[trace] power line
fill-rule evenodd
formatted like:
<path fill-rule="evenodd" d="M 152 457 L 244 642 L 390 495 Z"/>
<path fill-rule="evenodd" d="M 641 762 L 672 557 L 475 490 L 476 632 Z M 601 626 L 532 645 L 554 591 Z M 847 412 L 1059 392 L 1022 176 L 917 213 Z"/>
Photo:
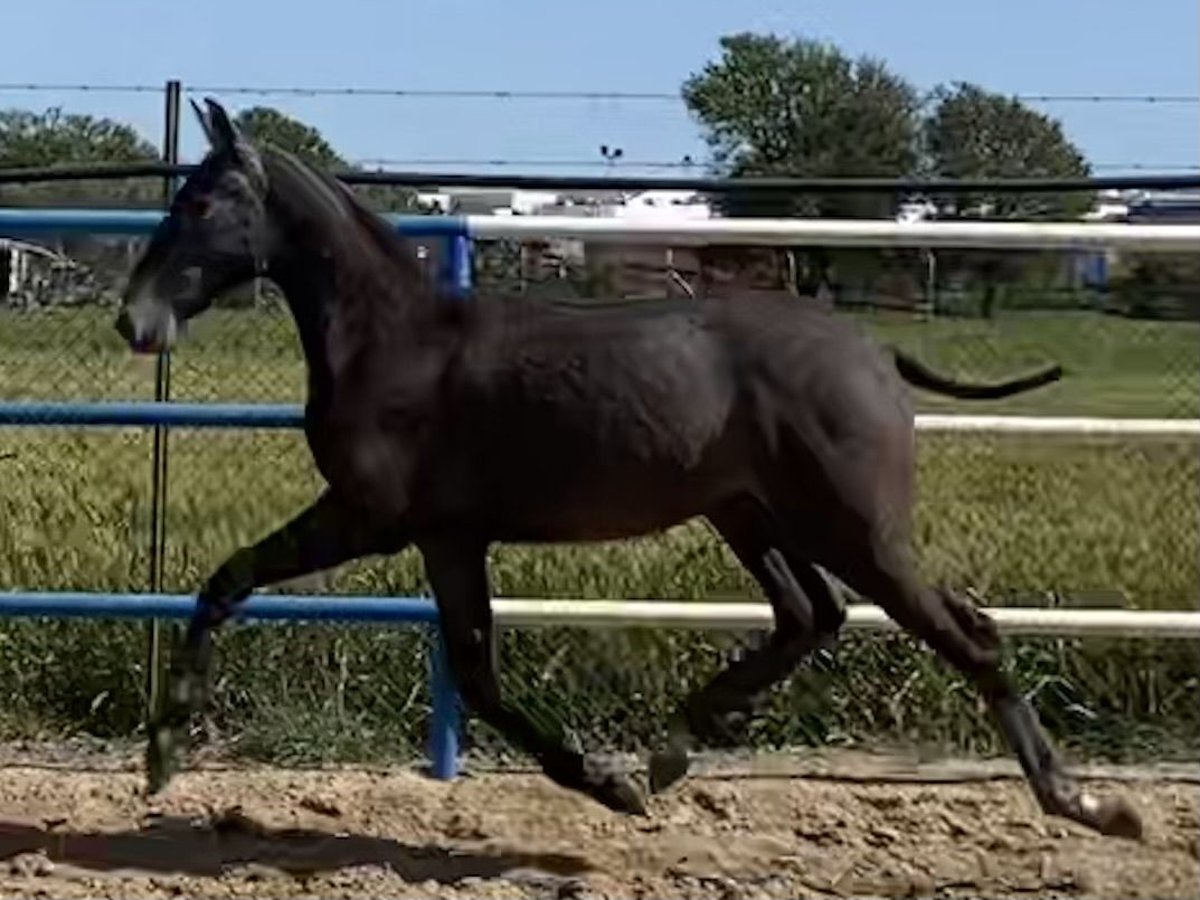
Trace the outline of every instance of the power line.
<path fill-rule="evenodd" d="M 223 95 L 332 97 L 379 97 L 427 99 L 554 100 L 602 101 L 657 101 L 682 102 L 679 92 L 657 91 L 618 91 L 466 89 L 420 89 L 350 86 L 186 85 L 187 91 Z M 1200 104 L 1200 95 L 1184 94 L 1047 94 L 1011 94 L 1017 100 L 1042 103 L 1091 103 Z M 0 83 L 0 92 L 162 93 L 164 86 L 152 84 L 27 83 Z"/>

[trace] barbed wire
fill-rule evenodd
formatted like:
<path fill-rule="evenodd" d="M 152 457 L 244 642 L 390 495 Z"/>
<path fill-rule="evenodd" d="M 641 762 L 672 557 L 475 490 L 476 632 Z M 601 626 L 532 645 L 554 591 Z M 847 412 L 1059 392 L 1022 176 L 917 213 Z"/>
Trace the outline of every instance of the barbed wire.
<path fill-rule="evenodd" d="M 644 190 L 677 189 L 709 192 L 788 193 L 895 193 L 902 194 L 1002 192 L 1034 193 L 1091 191 L 1113 189 L 1176 190 L 1200 188 L 1200 178 L 1196 174 L 1099 176 L 1064 178 L 1037 177 L 957 179 L 754 176 L 727 178 L 632 176 L 610 172 L 600 175 L 544 175 L 446 172 L 413 172 L 359 169 L 336 169 L 331 172 L 347 184 L 419 187 L 494 187 L 533 190 Z M 187 177 L 197 166 L 147 161 L 121 164 L 109 163 L 0 169 L 0 184 L 10 184 L 152 177 Z"/>
<path fill-rule="evenodd" d="M 184 85 L 187 91 L 231 95 L 270 96 L 289 96 L 380 97 L 426 99 L 556 100 L 603 101 L 659 101 L 682 102 L 679 92 L 666 91 L 454 89 L 399 88 L 351 86 Z M 1200 103 L 1200 94 L 1019 94 L 1010 95 L 1020 101 L 1043 103 L 1138 103 L 1171 105 Z M 0 83 L 0 92 L 84 92 L 107 93 L 156 93 L 165 90 L 162 84 L 30 83 Z"/>
<path fill-rule="evenodd" d="M 363 167 L 408 166 L 462 166 L 552 168 L 603 168 L 615 171 L 633 169 L 696 170 L 705 168 L 705 162 L 698 160 L 640 160 L 632 159 L 613 162 L 603 159 L 565 159 L 414 157 L 363 157 L 351 160 L 353 165 Z M 1098 171 L 1128 171 L 1189 172 L 1200 171 L 1200 163 L 1109 163 L 1092 163 L 1091 168 Z"/>

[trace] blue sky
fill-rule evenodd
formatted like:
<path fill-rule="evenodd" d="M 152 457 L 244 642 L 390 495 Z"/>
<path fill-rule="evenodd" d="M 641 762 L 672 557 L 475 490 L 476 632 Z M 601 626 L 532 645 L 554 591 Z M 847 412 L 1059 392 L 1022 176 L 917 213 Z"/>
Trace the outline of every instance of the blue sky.
<path fill-rule="evenodd" d="M 574 0 L 428 0 L 422 3 L 380 0 L 167 3 L 160 0 L 40 0 L 36 3 L 6 4 L 0 83 L 159 83 L 173 76 L 195 86 L 344 86 L 410 89 L 559 90 L 677 93 L 682 80 L 716 54 L 718 36 L 743 29 L 830 39 L 852 55 L 872 53 L 923 89 L 942 81 L 969 80 L 998 91 L 1023 94 L 1200 94 L 1200 4 L 1195 0 L 840 0 L 776 2 L 732 0 Z M 698 130 L 678 100 L 561 101 L 217 95 L 231 108 L 266 102 L 317 125 L 349 159 L 427 160 L 432 159 L 600 160 L 599 144 L 621 145 L 628 160 L 677 160 L 688 153 L 705 156 Z M 1200 164 L 1200 111 L 1195 104 L 1045 104 L 1094 163 Z M 151 94 L 0 91 L 0 107 L 44 108 L 51 105 L 124 119 L 157 144 L 161 131 L 161 97 Z M 198 129 L 190 115 L 183 130 L 186 156 L 200 150 Z M 484 169 L 463 164 L 449 169 Z"/>

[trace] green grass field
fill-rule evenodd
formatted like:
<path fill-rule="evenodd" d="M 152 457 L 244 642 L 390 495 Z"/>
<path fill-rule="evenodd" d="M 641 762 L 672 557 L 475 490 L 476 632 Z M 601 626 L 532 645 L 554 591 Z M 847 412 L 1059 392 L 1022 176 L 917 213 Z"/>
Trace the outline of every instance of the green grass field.
<path fill-rule="evenodd" d="M 1001 602 L 1195 608 L 1197 594 L 1199 456 L 1181 440 L 922 436 L 919 440 L 917 545 L 926 576 Z M 918 410 L 1063 415 L 1194 417 L 1200 398 L 1199 327 L 1190 323 L 1147 323 L 1074 313 L 1009 315 L 990 322 L 945 319 L 927 323 L 902 314 L 857 315 L 864 327 L 950 373 L 973 378 L 1003 377 L 1055 360 L 1068 369 L 1061 384 L 1000 403 L 951 403 L 914 392 Z M 408 633 L 299 627 L 233 635 L 225 647 L 218 717 L 222 730 L 239 736 L 243 750 L 269 756 L 329 757 L 410 749 L 423 721 L 422 672 L 396 662 L 420 652 L 420 638 Z M 145 590 L 149 528 L 150 436 L 145 431 L 31 428 L 0 430 L 0 588 Z M 301 438 L 293 433 L 180 431 L 171 433 L 166 589 L 191 592 L 227 554 L 276 526 L 314 497 L 320 485 Z M 615 638 L 575 633 L 508 634 L 505 663 L 510 689 L 529 695 L 549 689 L 591 740 L 647 740 L 670 699 L 714 664 L 723 636 L 621 634 Z M 59 623 L 1 625 L 0 736 L 81 730 L 120 736 L 138 726 L 144 645 L 136 625 Z M 967 746 L 987 746 L 987 728 L 950 679 L 909 647 L 872 638 L 850 641 L 822 702 L 803 706 L 822 674 L 805 675 L 777 697 L 755 739 L 759 744 L 883 735 Z M 750 582 L 704 525 L 691 522 L 656 538 L 585 546 L 496 548 L 492 558 L 496 592 L 509 596 L 755 598 Z M 1190 735 L 1196 721 L 1173 692 L 1196 670 L 1193 657 L 1166 645 L 1079 646 L 1060 642 L 1023 642 L 1017 651 L 1023 674 L 1087 735 L 1080 742 L 1125 750 L 1146 743 L 1120 721 L 1161 734 L 1167 718 Z M 111 328 L 111 311 L 56 310 L 0 314 L 0 395 L 7 399 L 149 399 L 153 391 L 153 363 L 129 356 Z M 174 399 L 282 402 L 302 400 L 303 370 L 289 318 L 270 312 L 215 312 L 199 321 L 172 361 Z M 411 551 L 391 560 L 352 564 L 304 589 L 407 593 L 424 590 L 418 558 Z M 902 706 L 918 702 L 936 712 L 915 722 Z M 632 718 L 627 695 L 654 707 Z M 1071 713 L 1103 697 L 1101 712 Z M 853 678 L 882 679 L 871 688 Z M 600 676 L 613 658 L 625 662 Z M 254 666 L 272 660 L 269 675 Z"/>

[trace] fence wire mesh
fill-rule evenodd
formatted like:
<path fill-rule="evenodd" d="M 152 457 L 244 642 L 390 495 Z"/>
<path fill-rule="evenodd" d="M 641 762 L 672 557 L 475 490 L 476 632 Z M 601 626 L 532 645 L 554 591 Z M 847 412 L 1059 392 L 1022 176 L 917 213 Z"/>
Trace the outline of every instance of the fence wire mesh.
<path fill-rule="evenodd" d="M 814 259 L 763 252 L 694 258 L 675 248 L 641 248 L 629 258 L 611 249 L 498 242 L 477 247 L 474 277 L 484 295 L 515 293 L 587 303 L 591 297 L 647 298 L 797 288 L 797 302 L 823 303 L 955 377 L 995 379 L 1055 360 L 1067 369 L 1062 383 L 1009 400 L 968 406 L 913 392 L 917 411 L 1192 418 L 1200 414 L 1199 273 L 1188 259 L 1115 256 L 1104 288 L 1082 277 L 1088 267 L 1072 256 L 1034 257 L 1025 269 L 893 253 Z M 922 434 L 918 440 L 917 544 L 925 574 L 994 603 L 1195 608 L 1200 594 L 1199 460 L 1192 442 L 1171 439 Z M 293 626 L 232 630 L 220 640 L 219 683 L 205 729 L 243 752 L 285 760 L 421 755 L 428 716 L 426 635 L 419 630 Z M 143 590 L 147 587 L 152 442 L 147 430 L 1 429 L 0 584 L 11 589 Z M 553 629 L 501 631 L 501 670 L 506 697 L 540 714 L 561 717 L 588 748 L 638 753 L 660 741 L 667 712 L 752 636 L 695 631 Z M 111 325 L 121 285 L 144 241 L 74 238 L 58 248 L 71 265 L 27 258 L 0 301 L 0 397 L 7 400 L 148 400 L 154 395 L 154 361 L 130 357 Z M 770 696 L 743 738 L 757 748 L 884 738 L 982 749 L 995 740 L 971 693 L 902 637 L 852 636 Z M 191 593 L 227 555 L 281 524 L 315 497 L 321 483 L 300 433 L 175 430 L 169 436 L 164 590 Z M 1012 643 L 1012 663 L 1056 731 L 1116 753 L 1197 736 L 1195 652 L 1167 642 L 1022 641 Z M 145 630 L 127 623 L 1 623 L 6 698 L 0 735 L 82 730 L 109 736 L 136 732 L 143 702 Z M 653 539 L 569 547 L 496 547 L 491 558 L 495 591 L 501 596 L 757 600 L 757 590 L 705 525 L 691 522 Z M 171 358 L 170 398 L 190 401 L 301 402 L 305 391 L 304 362 L 287 310 L 272 288 L 245 291 L 199 318 Z M 360 562 L 285 587 L 292 592 L 407 594 L 427 592 L 419 557 L 409 550 L 395 558 Z M 472 721 L 467 746 L 479 760 L 520 759 L 490 729 Z"/>

